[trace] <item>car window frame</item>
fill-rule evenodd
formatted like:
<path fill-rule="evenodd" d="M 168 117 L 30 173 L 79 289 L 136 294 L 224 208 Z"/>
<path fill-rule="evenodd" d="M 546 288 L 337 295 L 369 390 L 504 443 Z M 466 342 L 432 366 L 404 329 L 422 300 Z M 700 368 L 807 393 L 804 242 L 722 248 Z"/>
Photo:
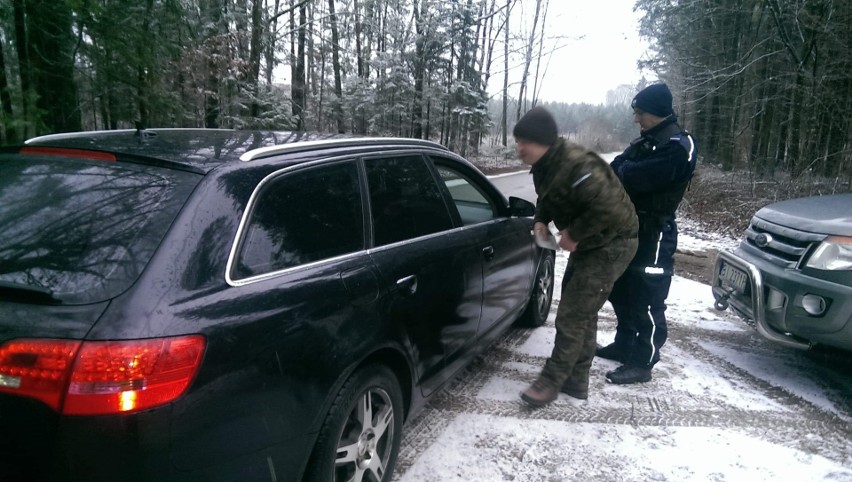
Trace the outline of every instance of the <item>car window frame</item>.
<path fill-rule="evenodd" d="M 488 192 L 477 182 L 462 170 L 456 168 L 456 166 L 450 166 L 450 163 L 443 163 L 437 162 L 433 164 L 441 182 L 442 190 L 445 191 L 445 195 L 453 206 L 454 218 L 458 218 L 458 222 L 460 226 L 474 226 L 484 224 L 502 218 L 500 204 L 495 201 L 492 194 Z M 458 206 L 456 198 L 452 194 L 449 187 L 441 175 L 440 170 L 442 168 L 452 172 L 478 193 L 484 199 L 491 211 L 491 217 L 485 220 L 469 223 L 465 223 Z"/>
<path fill-rule="evenodd" d="M 433 168 L 448 202 L 453 205 L 453 211 L 457 211 L 454 205 L 454 201 L 451 194 L 442 181 L 437 169 L 439 167 L 445 167 L 451 170 L 457 171 L 465 179 L 475 186 L 479 192 L 491 202 L 496 213 L 495 217 L 482 223 L 467 225 L 462 225 L 459 219 L 460 226 L 465 227 L 475 226 L 479 224 L 486 224 L 501 219 L 510 217 L 508 201 L 504 195 L 491 184 L 487 182 L 487 177 L 466 162 L 463 158 L 459 158 L 449 153 L 429 153 L 429 155 Z"/>
<path fill-rule="evenodd" d="M 460 222 L 455 206 L 449 207 L 452 200 L 448 198 L 445 186 L 433 163 L 430 153 L 425 152 L 421 149 L 395 149 L 391 150 L 371 152 L 362 154 L 359 158 L 363 175 L 364 186 L 362 194 L 366 199 L 367 205 L 366 213 L 368 220 L 370 238 L 369 236 L 368 253 L 376 252 L 432 238 L 453 232 L 463 227 Z M 445 209 L 450 218 L 451 224 L 450 228 L 432 233 L 377 246 L 375 244 L 373 220 L 373 207 L 370 200 L 369 185 L 367 179 L 366 162 L 370 160 L 398 157 L 402 156 L 421 157 L 430 175 L 438 190 Z"/>
<path fill-rule="evenodd" d="M 363 165 L 358 156 L 346 155 L 319 159 L 287 166 L 269 173 L 255 185 L 243 210 L 238 227 L 231 246 L 225 268 L 225 282 L 232 287 L 237 287 L 275 278 L 296 272 L 361 256 L 367 253 L 373 229 L 369 223 L 367 201 L 365 197 L 366 180 Z M 357 185 L 361 201 L 362 243 L 363 249 L 340 255 L 322 259 L 265 273 L 242 278 L 235 276 L 234 270 L 248 230 L 248 225 L 261 192 L 268 184 L 284 176 L 306 170 L 348 163 L 353 163 L 357 174 Z"/>

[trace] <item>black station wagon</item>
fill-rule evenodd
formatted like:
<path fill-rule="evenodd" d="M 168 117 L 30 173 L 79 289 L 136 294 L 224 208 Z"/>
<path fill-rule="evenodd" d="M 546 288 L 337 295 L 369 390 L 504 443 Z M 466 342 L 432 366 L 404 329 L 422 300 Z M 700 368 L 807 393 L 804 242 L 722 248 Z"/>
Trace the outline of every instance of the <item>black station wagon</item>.
<path fill-rule="evenodd" d="M 549 312 L 553 286 L 554 252 L 535 247 L 531 230 L 533 207 L 527 200 L 507 199 L 472 165 L 436 143 L 409 139 L 346 138 L 280 132 L 156 129 L 46 135 L 0 153 L 0 480 L 157 481 L 388 481 L 392 474 L 405 421 L 480 350 L 518 320 L 540 326 Z"/>

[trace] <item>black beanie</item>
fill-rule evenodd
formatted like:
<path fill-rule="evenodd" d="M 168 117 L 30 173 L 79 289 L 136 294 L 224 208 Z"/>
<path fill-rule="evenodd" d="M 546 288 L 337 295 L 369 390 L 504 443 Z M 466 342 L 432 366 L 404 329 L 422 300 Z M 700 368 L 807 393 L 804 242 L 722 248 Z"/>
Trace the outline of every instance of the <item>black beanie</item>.
<path fill-rule="evenodd" d="M 632 108 L 636 108 L 656 116 L 665 118 L 673 113 L 672 101 L 673 99 L 672 94 L 665 83 L 651 85 L 640 91 L 634 98 L 631 105 Z"/>
<path fill-rule="evenodd" d="M 514 138 L 535 142 L 542 145 L 550 146 L 556 143 L 558 136 L 558 129 L 555 121 L 551 114 L 541 106 L 537 106 L 528 111 L 523 117 L 521 117 L 514 127 L 513 134 Z"/>

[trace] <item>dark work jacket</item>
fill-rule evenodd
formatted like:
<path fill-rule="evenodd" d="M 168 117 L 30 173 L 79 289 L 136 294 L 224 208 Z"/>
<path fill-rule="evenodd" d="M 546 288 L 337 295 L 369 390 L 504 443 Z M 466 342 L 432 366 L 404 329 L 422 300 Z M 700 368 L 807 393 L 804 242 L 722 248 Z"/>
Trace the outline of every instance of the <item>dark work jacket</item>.
<path fill-rule="evenodd" d="M 643 133 L 641 137 L 631 142 L 630 146 L 612 161 L 611 166 L 633 201 L 640 219 L 640 224 L 643 229 L 646 222 L 658 225 L 661 220 L 674 220 L 675 213 L 694 171 L 697 159 L 694 139 L 678 125 L 676 116 L 672 115 L 655 127 Z"/>
<path fill-rule="evenodd" d="M 622 182 L 635 206 L 639 220 L 639 247 L 631 267 L 650 274 L 662 274 L 671 275 L 673 271 L 673 257 L 677 243 L 677 228 L 675 220 L 675 212 L 683 197 L 695 169 L 697 156 L 694 139 L 678 125 L 676 116 L 672 115 L 655 127 L 643 133 L 641 137 L 631 142 L 629 147 L 612 161 L 611 168 Z"/>
<path fill-rule="evenodd" d="M 577 251 L 599 248 L 617 237 L 636 237 L 638 222 L 632 202 L 612 170 L 599 156 L 583 147 L 560 138 L 531 169 L 534 185 L 538 196 L 535 219 L 546 224 L 552 220 L 559 230 L 567 229 L 569 236 L 578 243 Z"/>

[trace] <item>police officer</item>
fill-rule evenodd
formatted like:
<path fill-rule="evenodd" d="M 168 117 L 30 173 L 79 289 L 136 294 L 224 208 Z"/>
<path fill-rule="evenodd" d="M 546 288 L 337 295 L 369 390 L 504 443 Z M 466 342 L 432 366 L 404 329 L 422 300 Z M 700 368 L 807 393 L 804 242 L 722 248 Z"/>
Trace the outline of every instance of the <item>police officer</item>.
<path fill-rule="evenodd" d="M 532 407 L 544 406 L 556 399 L 560 391 L 576 399 L 586 399 L 588 395 L 589 371 L 596 349 L 597 314 L 604 303 L 615 281 L 626 268 L 636 251 L 638 221 L 632 204 L 621 183 L 604 160 L 587 149 L 559 138 L 555 120 L 543 107 L 535 107 L 519 120 L 513 131 L 517 152 L 522 161 L 532 167 L 533 182 L 538 196 L 534 229 L 539 236 L 548 230 L 548 224 L 552 221 L 560 233 L 559 246 L 570 253 L 562 285 L 562 297 L 556 315 L 556 334 L 552 353 L 536 381 L 520 395 Z"/>
<path fill-rule="evenodd" d="M 660 350 L 667 338 L 666 303 L 672 278 L 677 239 L 676 210 L 684 195 L 696 165 L 696 152 L 694 139 L 678 125 L 672 105 L 672 94 L 664 83 L 650 85 L 639 92 L 632 101 L 634 121 L 640 125 L 641 136 L 633 141 L 627 149 L 612 161 L 611 166 L 633 201 L 639 220 L 639 245 L 636 255 L 625 272 L 616 282 L 609 298 L 617 317 L 616 339 L 612 344 L 597 349 L 596 356 L 623 362 L 622 366 L 606 374 L 607 381 L 614 384 L 627 384 L 647 382 L 652 379 L 651 369 L 660 360 Z"/>

